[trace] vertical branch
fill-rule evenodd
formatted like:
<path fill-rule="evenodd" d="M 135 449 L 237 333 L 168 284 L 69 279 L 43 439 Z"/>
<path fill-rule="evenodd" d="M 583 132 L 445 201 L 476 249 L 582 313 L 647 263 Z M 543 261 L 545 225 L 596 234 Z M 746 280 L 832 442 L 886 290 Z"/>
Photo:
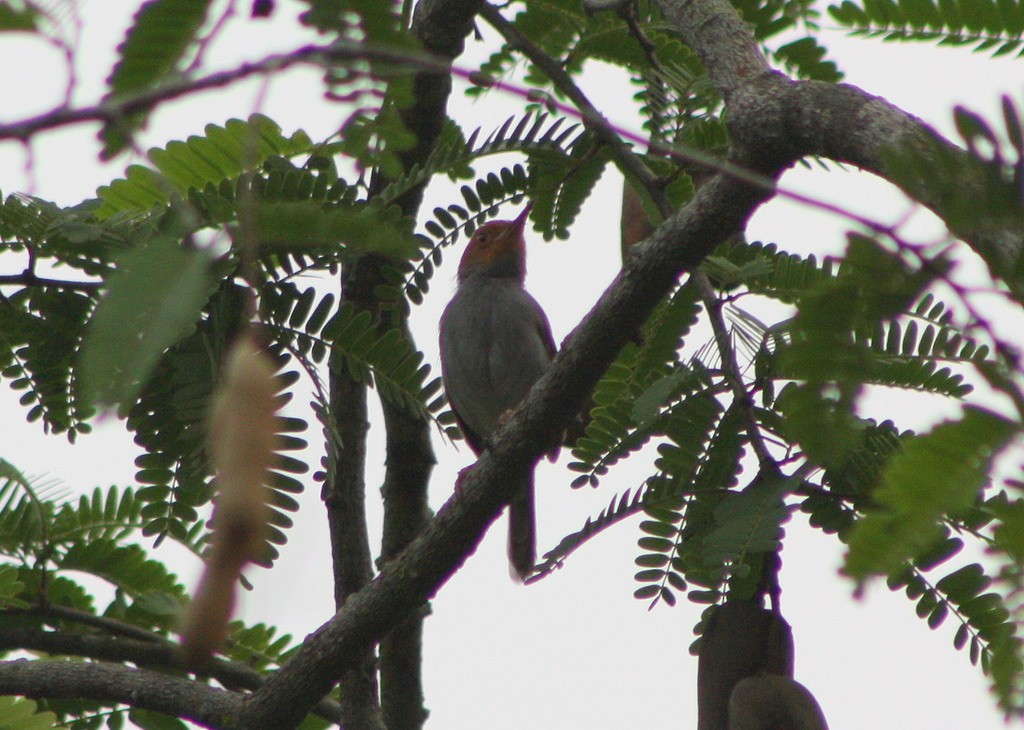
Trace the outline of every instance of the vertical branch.
<path fill-rule="evenodd" d="M 332 549 L 335 606 L 339 610 L 349 597 L 367 584 L 374 577 L 365 510 L 365 488 L 366 436 L 369 428 L 366 385 L 351 378 L 347 368 L 332 363 L 330 374 L 330 412 L 341 441 L 328 449 L 328 475 L 323 494 L 328 520 Z M 345 672 L 340 681 L 343 727 L 364 730 L 383 730 L 384 726 L 380 713 L 374 651 L 370 650 L 354 667 Z M 346 300 L 351 294 L 347 275 L 341 284 Z M 328 435 L 327 444 L 334 444 Z"/>
<path fill-rule="evenodd" d="M 336 604 L 339 608 L 374 576 L 365 517 L 365 477 L 367 422 L 367 394 L 365 384 L 353 381 L 345 368 L 331 368 L 331 410 L 343 442 L 329 462 L 329 475 L 325 496 L 332 542 Z M 422 612 L 411 614 L 380 642 L 380 703 L 377 699 L 377 667 L 372 651 L 363 658 L 357 668 L 346 673 L 341 685 L 346 728 L 419 728 L 426 721 L 422 685 Z M 382 562 L 390 561 L 420 534 L 431 517 L 427 489 L 434 461 L 428 422 L 382 398 L 387 434 L 386 474 L 383 487 L 384 523 Z M 453 83 L 448 68 L 434 68 L 419 72 L 412 81 L 414 102 L 400 112 L 404 125 L 417 137 L 415 146 L 401 155 L 404 169 L 424 160 L 431 152 L 447 118 L 447 101 Z M 480 0 L 424 0 L 417 5 L 411 30 L 426 51 L 451 60 L 462 52 L 464 39 L 468 35 Z M 342 299 L 372 313 L 381 329 L 396 327 L 412 342 L 404 314 L 377 299 L 375 288 L 385 282 L 386 261 L 367 256 L 346 267 L 342 276 Z M 415 216 L 422 198 L 422 187 L 410 191 L 399 203 L 405 215 Z M 378 172 L 371 182 L 370 198 L 379 193 L 390 181 Z"/>
<path fill-rule="evenodd" d="M 386 476 L 382 491 L 385 506 L 382 558 L 385 563 L 400 554 L 423 530 L 433 515 L 427 501 L 429 480 L 434 463 L 428 423 L 383 399 L 382 403 L 387 431 L 387 453 Z M 427 719 L 422 683 L 422 637 L 423 621 L 429 610 L 425 608 L 411 614 L 385 637 L 380 646 L 381 664 L 381 702 L 388 728 L 413 728 L 422 726 Z"/>
<path fill-rule="evenodd" d="M 747 388 L 743 380 L 741 368 L 722 310 L 722 302 L 716 294 L 713 286 L 707 275 L 700 271 L 695 271 L 692 275 L 700 291 L 703 302 L 708 313 L 722 365 L 723 376 L 736 402 L 741 408 L 750 445 L 758 459 L 761 472 L 779 474 L 779 465 L 770 452 L 761 432 L 754 406 L 754 396 Z"/>
<path fill-rule="evenodd" d="M 421 417 L 382 399 L 387 435 L 386 477 L 382 490 L 384 502 L 382 562 L 389 562 L 400 554 L 424 530 L 432 516 L 428 501 L 428 486 L 435 459 L 430 439 L 429 423 Z M 422 643 L 423 621 L 428 611 L 424 609 L 411 614 L 380 642 L 381 703 L 387 728 L 421 728 L 427 718 L 422 685 Z M 450 70 L 431 69 L 418 72 L 412 82 L 414 102 L 400 111 L 402 122 L 416 137 L 416 144 L 401 155 L 404 170 L 424 161 L 433 149 L 447 117 L 447 102 L 453 85 Z M 465 39 L 473 29 L 473 21 L 482 0 L 422 0 L 416 5 L 411 30 L 424 49 L 439 58 L 453 59 L 462 53 Z M 410 191 L 398 201 L 405 216 L 416 216 L 424 189 L 420 186 Z M 413 342 L 404 315 L 394 323 Z M 376 175 L 370 194 L 380 191 L 388 181 Z"/>

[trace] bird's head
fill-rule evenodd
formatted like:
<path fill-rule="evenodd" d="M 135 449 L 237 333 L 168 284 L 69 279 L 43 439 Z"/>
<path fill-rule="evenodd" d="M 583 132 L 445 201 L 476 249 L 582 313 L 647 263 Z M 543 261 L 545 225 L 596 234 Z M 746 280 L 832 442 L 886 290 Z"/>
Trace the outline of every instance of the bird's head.
<path fill-rule="evenodd" d="M 463 254 L 458 271 L 458 277 L 460 281 L 475 275 L 515 278 L 522 282 L 525 276 L 525 244 L 523 233 L 531 207 L 528 203 L 516 219 L 509 221 L 492 221 L 481 226 L 474 232 Z"/>

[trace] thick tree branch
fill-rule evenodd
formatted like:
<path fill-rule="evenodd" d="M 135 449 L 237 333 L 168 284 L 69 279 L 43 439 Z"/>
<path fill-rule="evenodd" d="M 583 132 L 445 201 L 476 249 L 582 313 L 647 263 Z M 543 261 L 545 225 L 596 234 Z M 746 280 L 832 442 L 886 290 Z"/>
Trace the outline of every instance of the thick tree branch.
<path fill-rule="evenodd" d="M 0 663 L 0 693 L 22 695 L 32 698 L 88 698 L 93 700 L 119 703 L 185 718 L 207 727 L 223 727 L 237 714 L 242 705 L 239 695 L 190 680 L 143 669 L 134 669 L 102 662 L 59 662 L 47 660 L 17 660 Z"/>
<path fill-rule="evenodd" d="M 906 148 L 928 149 L 927 142 L 938 141 L 951 153 L 967 155 L 922 121 L 895 106 L 852 85 L 809 81 L 796 82 L 770 69 L 749 29 L 726 0 L 657 0 L 662 12 L 675 24 L 682 37 L 702 59 L 714 84 L 722 92 L 729 110 L 729 129 L 736 156 L 769 167 L 816 155 L 857 166 L 895 182 L 885 160 L 886 150 Z M 1011 283 L 1024 253 L 1024 223 L 1012 228 L 991 226 L 982 220 L 970 228 L 952 227 L 952 231 L 984 257 L 995 275 Z M 938 198 L 925 179 L 912 184 L 903 191 L 948 222 L 948 205 Z M 960 184 L 966 191 L 984 185 L 966 174 Z M 1024 298 L 1024 291 L 1014 291 L 1017 298 Z"/>
<path fill-rule="evenodd" d="M 167 640 L 147 641 L 65 631 L 48 631 L 32 627 L 0 629 L 0 652 L 25 650 L 55 655 L 75 656 L 121 663 L 130 663 L 142 667 L 163 670 L 182 671 L 178 654 L 181 648 Z M 266 679 L 264 675 L 245 665 L 216 658 L 203 668 L 201 675 L 215 680 L 229 690 L 241 689 L 254 690 L 262 686 Z M 329 700 L 321 700 L 315 707 L 316 714 L 334 722 L 340 721 L 340 709 L 337 703 Z"/>
<path fill-rule="evenodd" d="M 450 499 L 411 547 L 386 566 L 375 581 L 349 599 L 337 616 L 317 630 L 286 665 L 247 701 L 237 727 L 288 729 L 301 719 L 306 709 L 329 689 L 334 679 L 371 645 L 432 596 L 469 556 L 508 500 L 519 476 L 536 462 L 546 447 L 565 427 L 570 413 L 575 413 L 611 361 L 660 300 L 675 285 L 681 272 L 697 263 L 730 234 L 739 229 L 767 193 L 719 175 L 703 186 L 689 205 L 659 227 L 648 241 L 633 248 L 621 273 L 586 318 L 567 339 L 563 349 L 520 408 L 494 436 L 493 445 L 461 480 L 459 494 Z"/>
<path fill-rule="evenodd" d="M 729 3 L 718 0 L 657 0 L 656 4 L 680 34 L 683 39 L 700 57 L 713 83 L 728 104 L 730 96 L 750 79 L 771 72 L 770 67 L 748 25 Z"/>

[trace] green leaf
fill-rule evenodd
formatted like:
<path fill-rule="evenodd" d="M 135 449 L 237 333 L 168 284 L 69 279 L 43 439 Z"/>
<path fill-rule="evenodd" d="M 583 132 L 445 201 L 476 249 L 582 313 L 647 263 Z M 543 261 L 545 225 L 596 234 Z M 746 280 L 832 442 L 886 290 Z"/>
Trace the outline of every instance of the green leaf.
<path fill-rule="evenodd" d="M 0 32 L 6 31 L 33 32 L 39 30 L 39 24 L 42 14 L 38 7 L 32 2 L 18 2 L 0 2 Z"/>
<path fill-rule="evenodd" d="M 65 727 L 52 712 L 38 710 L 37 703 L 25 697 L 0 696 L 0 730 L 49 730 L 53 728 Z"/>
<path fill-rule="evenodd" d="M 967 407 L 961 420 L 942 423 L 926 434 L 909 441 L 901 452 L 893 456 L 883 474 L 883 483 L 873 494 L 882 508 L 865 516 L 852 530 L 843 572 L 861 581 L 873 574 L 886 574 L 896 571 L 907 560 L 933 545 L 940 532 L 939 523 L 943 516 L 970 508 L 989 479 L 989 470 L 995 456 L 1015 434 L 1016 428 L 1013 423 L 993 413 L 974 407 Z"/>
<path fill-rule="evenodd" d="M 824 60 L 827 51 L 813 37 L 807 37 L 786 44 L 777 49 L 775 54 L 784 64 L 804 78 L 829 82 L 839 82 L 844 75 L 837 69 L 835 62 Z"/>
<path fill-rule="evenodd" d="M 703 537 L 703 558 L 709 568 L 729 563 L 734 565 L 744 561 L 750 553 L 759 553 L 777 551 L 783 534 L 781 525 L 789 519 L 789 513 L 783 501 L 784 494 L 795 486 L 784 480 L 772 482 L 758 481 L 742 492 L 730 492 L 713 510 L 715 528 Z"/>
<path fill-rule="evenodd" d="M 313 144 L 302 130 L 286 137 L 275 121 L 255 113 L 246 120 L 231 119 L 222 126 L 207 124 L 203 136 L 192 135 L 184 141 L 172 141 L 164 148 L 152 148 L 148 154 L 155 168 L 138 165 L 128 166 L 126 177 L 100 187 L 97 194 L 102 203 L 94 214 L 102 221 L 120 212 L 150 212 L 154 207 L 167 205 L 174 197 L 184 197 L 190 189 L 199 189 L 238 177 L 245 171 L 282 156 L 292 156 L 312 151 Z"/>
<path fill-rule="evenodd" d="M 385 209 L 378 205 L 336 206 L 324 206 L 311 201 L 290 202 L 260 202 L 255 207 L 255 228 L 261 244 L 278 247 L 343 249 L 352 255 L 374 254 L 391 260 L 402 261 L 409 259 L 418 251 L 418 245 L 396 205 Z"/>
<path fill-rule="evenodd" d="M 118 98 L 157 87 L 173 74 L 204 22 L 211 0 L 149 0 L 140 7 L 124 41 L 118 48 L 120 56 L 108 80 L 109 91 L 106 99 Z M 102 156 L 108 159 L 124 149 L 129 142 L 131 129 L 140 125 L 144 118 L 134 114 L 132 119 L 123 119 L 115 124 L 106 124 L 100 135 L 104 145 Z"/>
<path fill-rule="evenodd" d="M 110 406 L 119 405 L 124 412 L 132 405 L 161 354 L 169 347 L 191 331 L 215 284 L 210 274 L 211 259 L 207 253 L 183 247 L 175 238 L 159 237 L 128 252 L 120 258 L 117 272 L 109 278 L 106 295 L 99 304 L 91 320 L 82 358 L 82 376 L 92 400 Z"/>
<path fill-rule="evenodd" d="M 129 712 L 129 720 L 142 730 L 187 730 L 188 726 L 180 720 L 171 716 L 156 712 L 137 708 L 132 708 Z"/>
<path fill-rule="evenodd" d="M 861 442 L 866 422 L 855 416 L 849 402 L 823 394 L 819 389 L 807 384 L 788 383 L 779 395 L 776 402 L 785 417 L 783 424 L 784 436 L 797 443 L 814 463 L 829 467 L 842 463 L 850 451 Z"/>

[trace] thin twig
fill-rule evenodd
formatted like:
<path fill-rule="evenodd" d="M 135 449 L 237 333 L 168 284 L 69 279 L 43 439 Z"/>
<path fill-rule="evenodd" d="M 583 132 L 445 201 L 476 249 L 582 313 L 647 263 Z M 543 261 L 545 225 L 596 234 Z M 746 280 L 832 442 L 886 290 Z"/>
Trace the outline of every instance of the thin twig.
<path fill-rule="evenodd" d="M 751 446 L 759 461 L 761 472 L 777 473 L 779 469 L 777 461 L 772 456 L 762 436 L 753 405 L 753 397 L 746 389 L 723 314 L 721 303 L 706 273 L 696 269 L 691 275 L 699 290 L 713 330 L 716 343 L 721 359 L 723 375 L 743 416 L 745 426 Z"/>
<path fill-rule="evenodd" d="M 186 75 L 198 71 L 201 67 L 205 56 L 208 49 L 214 40 L 218 37 L 225 26 L 236 13 L 236 0 L 229 0 L 228 6 L 224 10 L 211 29 L 198 42 L 194 57 L 185 71 Z"/>
<path fill-rule="evenodd" d="M 0 286 L 10 285 L 33 286 L 44 286 L 88 292 L 95 292 L 102 286 L 102 282 L 96 281 L 83 281 L 61 280 L 38 276 L 31 272 L 26 271 L 21 274 L 9 275 L 0 275 Z"/>
<path fill-rule="evenodd" d="M 275 73 L 299 64 L 333 62 L 340 60 L 378 60 L 411 65 L 420 68 L 448 71 L 451 67 L 442 60 L 428 54 L 337 41 L 326 45 L 308 45 L 286 54 L 275 54 L 254 62 L 245 63 L 233 69 L 190 80 L 170 82 L 140 93 L 124 97 L 116 97 L 93 106 L 77 108 L 63 106 L 29 119 L 9 124 L 0 125 L 0 139 L 26 140 L 37 132 L 90 121 L 101 121 L 112 123 L 138 112 L 147 111 L 161 103 L 201 91 L 224 87 L 253 75 Z"/>
<path fill-rule="evenodd" d="M 607 145 L 613 152 L 624 172 L 639 181 L 657 203 L 663 215 L 667 215 L 669 208 L 662 189 L 655 175 L 623 140 L 623 136 L 589 100 L 559 63 L 532 42 L 513 24 L 507 20 L 495 6 L 485 2 L 481 6 L 480 13 L 505 39 L 508 44 L 519 51 L 546 74 L 556 86 L 577 107 L 575 113 L 600 141 Z"/>
<path fill-rule="evenodd" d="M 116 636 L 121 636 L 150 643 L 159 643 L 167 640 L 158 634 L 128 623 L 72 608 L 58 605 L 51 605 L 28 608 L 10 608 L 0 611 L 0 616 L 25 616 L 68 621 L 102 629 Z"/>

